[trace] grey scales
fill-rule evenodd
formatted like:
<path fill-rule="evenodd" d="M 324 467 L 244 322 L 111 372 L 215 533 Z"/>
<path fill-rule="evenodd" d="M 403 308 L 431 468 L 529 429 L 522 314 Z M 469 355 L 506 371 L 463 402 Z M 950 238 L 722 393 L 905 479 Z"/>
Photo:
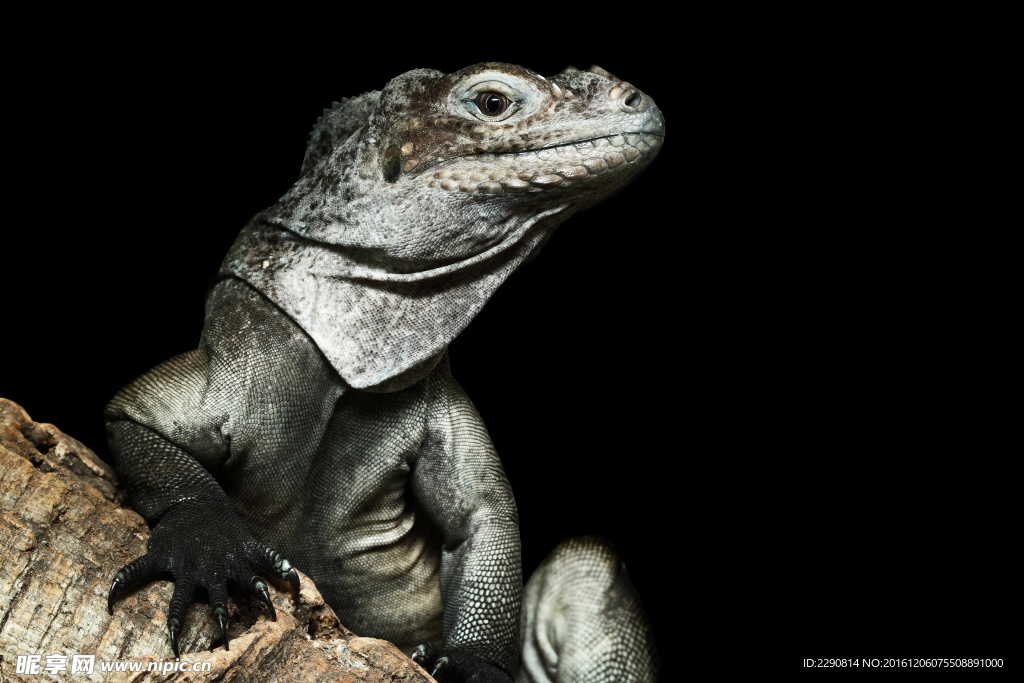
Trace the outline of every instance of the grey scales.
<path fill-rule="evenodd" d="M 167 618 L 172 650 L 178 654 L 182 620 L 197 588 L 204 588 L 227 643 L 227 580 L 272 609 L 267 583 L 251 569 L 257 567 L 299 585 L 293 565 L 310 575 L 344 624 L 359 634 L 391 640 L 442 681 L 638 681 L 657 678 L 657 659 L 639 601 L 613 548 L 599 539 L 576 539 L 558 547 L 527 587 L 524 611 L 517 503 L 480 415 L 451 373 L 446 349 L 511 273 L 536 256 L 559 223 L 611 196 L 639 175 L 664 144 L 665 120 L 649 96 L 596 65 L 585 71 L 570 67 L 550 78 L 510 64 L 482 63 L 449 74 L 419 68 L 392 79 L 383 89 L 337 103 L 314 126 L 298 180 L 280 200 L 248 221 L 229 251 L 208 296 L 199 348 L 170 359 L 124 387 L 105 408 L 109 445 L 134 506 L 153 528 L 147 554 L 118 571 L 109 591 L 108 608 L 129 586 L 170 574 L 176 583 Z"/>

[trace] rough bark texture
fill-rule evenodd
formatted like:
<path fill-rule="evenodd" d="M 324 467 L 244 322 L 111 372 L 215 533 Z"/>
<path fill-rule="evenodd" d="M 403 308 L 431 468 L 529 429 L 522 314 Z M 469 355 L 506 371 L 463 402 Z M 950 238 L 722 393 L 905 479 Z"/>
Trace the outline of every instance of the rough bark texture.
<path fill-rule="evenodd" d="M 181 636 L 182 662 L 211 662 L 209 673 L 147 673 L 148 662 L 173 661 L 165 619 L 174 584 L 165 580 L 138 587 L 116 601 L 113 617 L 107 614 L 106 594 L 114 574 L 123 565 L 145 553 L 149 530 L 143 519 L 128 506 L 127 494 L 117 487 L 116 473 L 85 446 L 49 424 L 35 424 L 18 404 L 0 398 L 0 681 L 80 680 L 84 681 L 205 680 L 275 682 L 319 680 L 426 683 L 434 680 L 387 641 L 357 637 L 340 624 L 309 578 L 301 574 L 302 590 L 296 606 L 283 583 L 270 580 L 278 621 L 271 621 L 265 607 L 233 594 L 229 626 L 230 652 L 221 645 L 210 651 L 219 634 L 206 603 L 190 606 Z M 41 654 L 40 674 L 16 674 L 17 655 Z M 142 662 L 142 672 L 101 672 L 101 661 Z M 93 674 L 71 673 L 72 655 L 96 655 Z M 47 655 L 67 655 L 66 671 L 46 672 Z"/>

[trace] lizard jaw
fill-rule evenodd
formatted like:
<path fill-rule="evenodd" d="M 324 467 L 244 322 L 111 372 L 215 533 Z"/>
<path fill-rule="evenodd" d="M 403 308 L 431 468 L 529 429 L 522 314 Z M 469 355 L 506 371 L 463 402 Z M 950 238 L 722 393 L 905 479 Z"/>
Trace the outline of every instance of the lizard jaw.
<path fill-rule="evenodd" d="M 470 154 L 443 159 L 423 168 L 422 173 L 438 166 L 455 166 L 455 168 L 443 168 L 427 175 L 429 187 L 449 192 L 459 192 L 467 195 L 494 196 L 540 192 L 556 188 L 567 188 L 575 184 L 617 178 L 626 171 L 644 167 L 659 151 L 664 139 L 664 134 L 639 131 L 598 137 L 505 154 Z"/>

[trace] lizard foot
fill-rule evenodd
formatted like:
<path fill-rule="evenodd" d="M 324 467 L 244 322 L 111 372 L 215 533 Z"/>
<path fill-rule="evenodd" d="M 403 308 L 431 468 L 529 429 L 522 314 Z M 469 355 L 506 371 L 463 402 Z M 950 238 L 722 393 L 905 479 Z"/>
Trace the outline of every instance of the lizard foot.
<path fill-rule="evenodd" d="M 234 582 L 248 598 L 261 601 L 267 606 L 271 619 L 276 621 L 276 611 L 270 597 L 267 582 L 252 570 L 252 565 L 288 581 L 297 603 L 299 588 L 299 577 L 292 565 L 278 553 L 258 542 L 233 510 L 216 509 L 196 501 L 185 501 L 170 509 L 152 531 L 148 544 L 148 553 L 125 566 L 115 576 L 108 593 L 107 607 L 112 616 L 115 599 L 133 585 L 171 576 L 176 583 L 167 614 L 167 625 L 172 649 L 176 657 L 180 654 L 179 638 L 185 613 L 198 586 L 204 588 L 208 594 L 212 613 L 217 622 L 225 649 L 229 649 L 227 630 L 229 615 L 227 608 L 227 580 Z"/>
<path fill-rule="evenodd" d="M 509 674 L 479 657 L 464 650 L 454 649 L 443 651 L 431 643 L 425 643 L 416 647 L 410 658 L 426 670 L 439 683 L 512 683 L 512 678 Z"/>

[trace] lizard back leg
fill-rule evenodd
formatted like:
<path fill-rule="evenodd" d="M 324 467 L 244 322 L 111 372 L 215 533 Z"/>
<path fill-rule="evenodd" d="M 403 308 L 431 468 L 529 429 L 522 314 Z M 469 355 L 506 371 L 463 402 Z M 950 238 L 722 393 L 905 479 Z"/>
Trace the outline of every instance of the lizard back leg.
<path fill-rule="evenodd" d="M 658 680 L 659 661 L 649 625 L 636 590 L 630 582 L 623 562 L 613 544 L 596 535 L 568 539 L 555 548 L 531 577 L 525 588 L 521 621 L 522 659 L 516 683 L 653 683 Z"/>

